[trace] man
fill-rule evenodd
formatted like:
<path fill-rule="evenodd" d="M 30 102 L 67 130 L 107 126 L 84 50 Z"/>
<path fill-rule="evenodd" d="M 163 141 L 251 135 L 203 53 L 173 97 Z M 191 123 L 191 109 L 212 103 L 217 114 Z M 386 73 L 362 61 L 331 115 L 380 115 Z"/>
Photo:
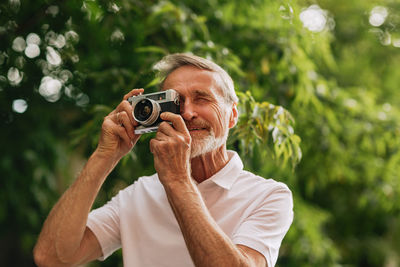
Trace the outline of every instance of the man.
<path fill-rule="evenodd" d="M 188 54 L 174 54 L 166 57 L 156 66 L 163 77 L 162 90 L 173 88 L 180 94 L 180 115 L 165 112 L 160 115 L 163 120 L 154 139 L 150 140 L 150 150 L 154 157 L 155 174 L 149 177 L 143 177 L 120 192 L 102 208 L 89 212 L 100 188 L 107 176 L 123 156 L 131 150 L 140 136 L 133 134 L 137 124 L 132 115 L 132 108 L 127 99 L 132 96 L 143 93 L 143 89 L 135 89 L 125 95 L 123 101 L 104 120 L 98 146 L 73 184 L 64 194 L 46 219 L 34 251 L 35 262 L 40 266 L 70 266 L 105 258 L 122 246 L 124 266 L 273 266 L 276 262 L 281 241 L 289 228 L 293 217 L 291 192 L 284 184 L 260 177 L 243 170 L 242 162 L 237 154 L 225 148 L 229 129 L 235 126 L 238 116 L 236 105 L 237 99 L 231 78 L 223 69 L 211 61 Z"/>

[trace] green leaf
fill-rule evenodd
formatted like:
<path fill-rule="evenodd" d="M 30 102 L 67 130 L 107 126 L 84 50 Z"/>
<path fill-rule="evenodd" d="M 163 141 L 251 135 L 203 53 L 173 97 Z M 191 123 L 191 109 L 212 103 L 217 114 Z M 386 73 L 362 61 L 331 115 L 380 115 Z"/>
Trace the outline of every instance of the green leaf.
<path fill-rule="evenodd" d="M 98 22 L 102 20 L 104 15 L 104 12 L 102 8 L 98 3 L 96 0 L 85 0 L 83 1 L 82 10 L 86 12 L 88 20 L 92 22 Z"/>

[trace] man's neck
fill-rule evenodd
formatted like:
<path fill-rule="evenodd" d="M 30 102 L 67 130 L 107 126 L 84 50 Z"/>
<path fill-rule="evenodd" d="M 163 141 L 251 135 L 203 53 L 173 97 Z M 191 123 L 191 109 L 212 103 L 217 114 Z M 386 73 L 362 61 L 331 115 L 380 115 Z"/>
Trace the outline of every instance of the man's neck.
<path fill-rule="evenodd" d="M 191 172 L 193 179 L 200 183 L 206 180 L 212 176 L 224 167 L 228 163 L 229 159 L 225 145 L 224 145 L 219 148 L 210 152 L 191 159 Z"/>

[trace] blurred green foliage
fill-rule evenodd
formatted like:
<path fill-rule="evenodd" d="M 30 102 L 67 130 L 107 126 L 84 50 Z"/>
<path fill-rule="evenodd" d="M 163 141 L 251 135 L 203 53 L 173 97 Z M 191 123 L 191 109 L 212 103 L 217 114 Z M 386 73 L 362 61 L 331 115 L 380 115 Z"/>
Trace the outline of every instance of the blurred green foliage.
<path fill-rule="evenodd" d="M 2 249 L 0 260 L 2 266 L 33 266 L 31 251 L 43 222 L 52 206 L 77 175 L 96 144 L 103 117 L 115 107 L 125 93 L 133 88 L 144 87 L 147 92 L 155 90 L 157 82 L 152 71 L 152 65 L 168 53 L 191 52 L 214 60 L 233 76 L 240 99 L 240 119 L 229 140 L 229 147 L 241 153 L 246 168 L 264 177 L 272 177 L 287 184 L 294 193 L 295 219 L 282 245 L 277 266 L 400 266 L 400 260 L 400 111 L 400 91 L 396 88 L 400 81 L 400 4 L 397 0 L 347 1 L 266 0 L 152 1 L 123 0 L 47 1 L 6 0 L 0 4 L 0 136 L 2 152 L 0 158 L 0 245 Z M 153 173 L 153 159 L 147 148 L 151 135 L 144 135 L 131 153 L 123 159 L 104 184 L 95 205 L 99 206 L 138 177 Z M 89 266 L 122 266 L 120 251 L 102 263 L 95 262 Z"/>

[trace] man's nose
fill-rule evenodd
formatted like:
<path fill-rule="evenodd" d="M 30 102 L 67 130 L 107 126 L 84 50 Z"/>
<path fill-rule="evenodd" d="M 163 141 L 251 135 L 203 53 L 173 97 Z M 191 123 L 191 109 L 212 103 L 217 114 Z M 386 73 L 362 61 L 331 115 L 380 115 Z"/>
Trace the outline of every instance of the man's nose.
<path fill-rule="evenodd" d="M 197 113 L 193 104 L 189 101 L 184 101 L 186 102 L 181 103 L 181 116 L 182 116 L 184 120 L 190 120 L 196 117 L 197 117 Z"/>

